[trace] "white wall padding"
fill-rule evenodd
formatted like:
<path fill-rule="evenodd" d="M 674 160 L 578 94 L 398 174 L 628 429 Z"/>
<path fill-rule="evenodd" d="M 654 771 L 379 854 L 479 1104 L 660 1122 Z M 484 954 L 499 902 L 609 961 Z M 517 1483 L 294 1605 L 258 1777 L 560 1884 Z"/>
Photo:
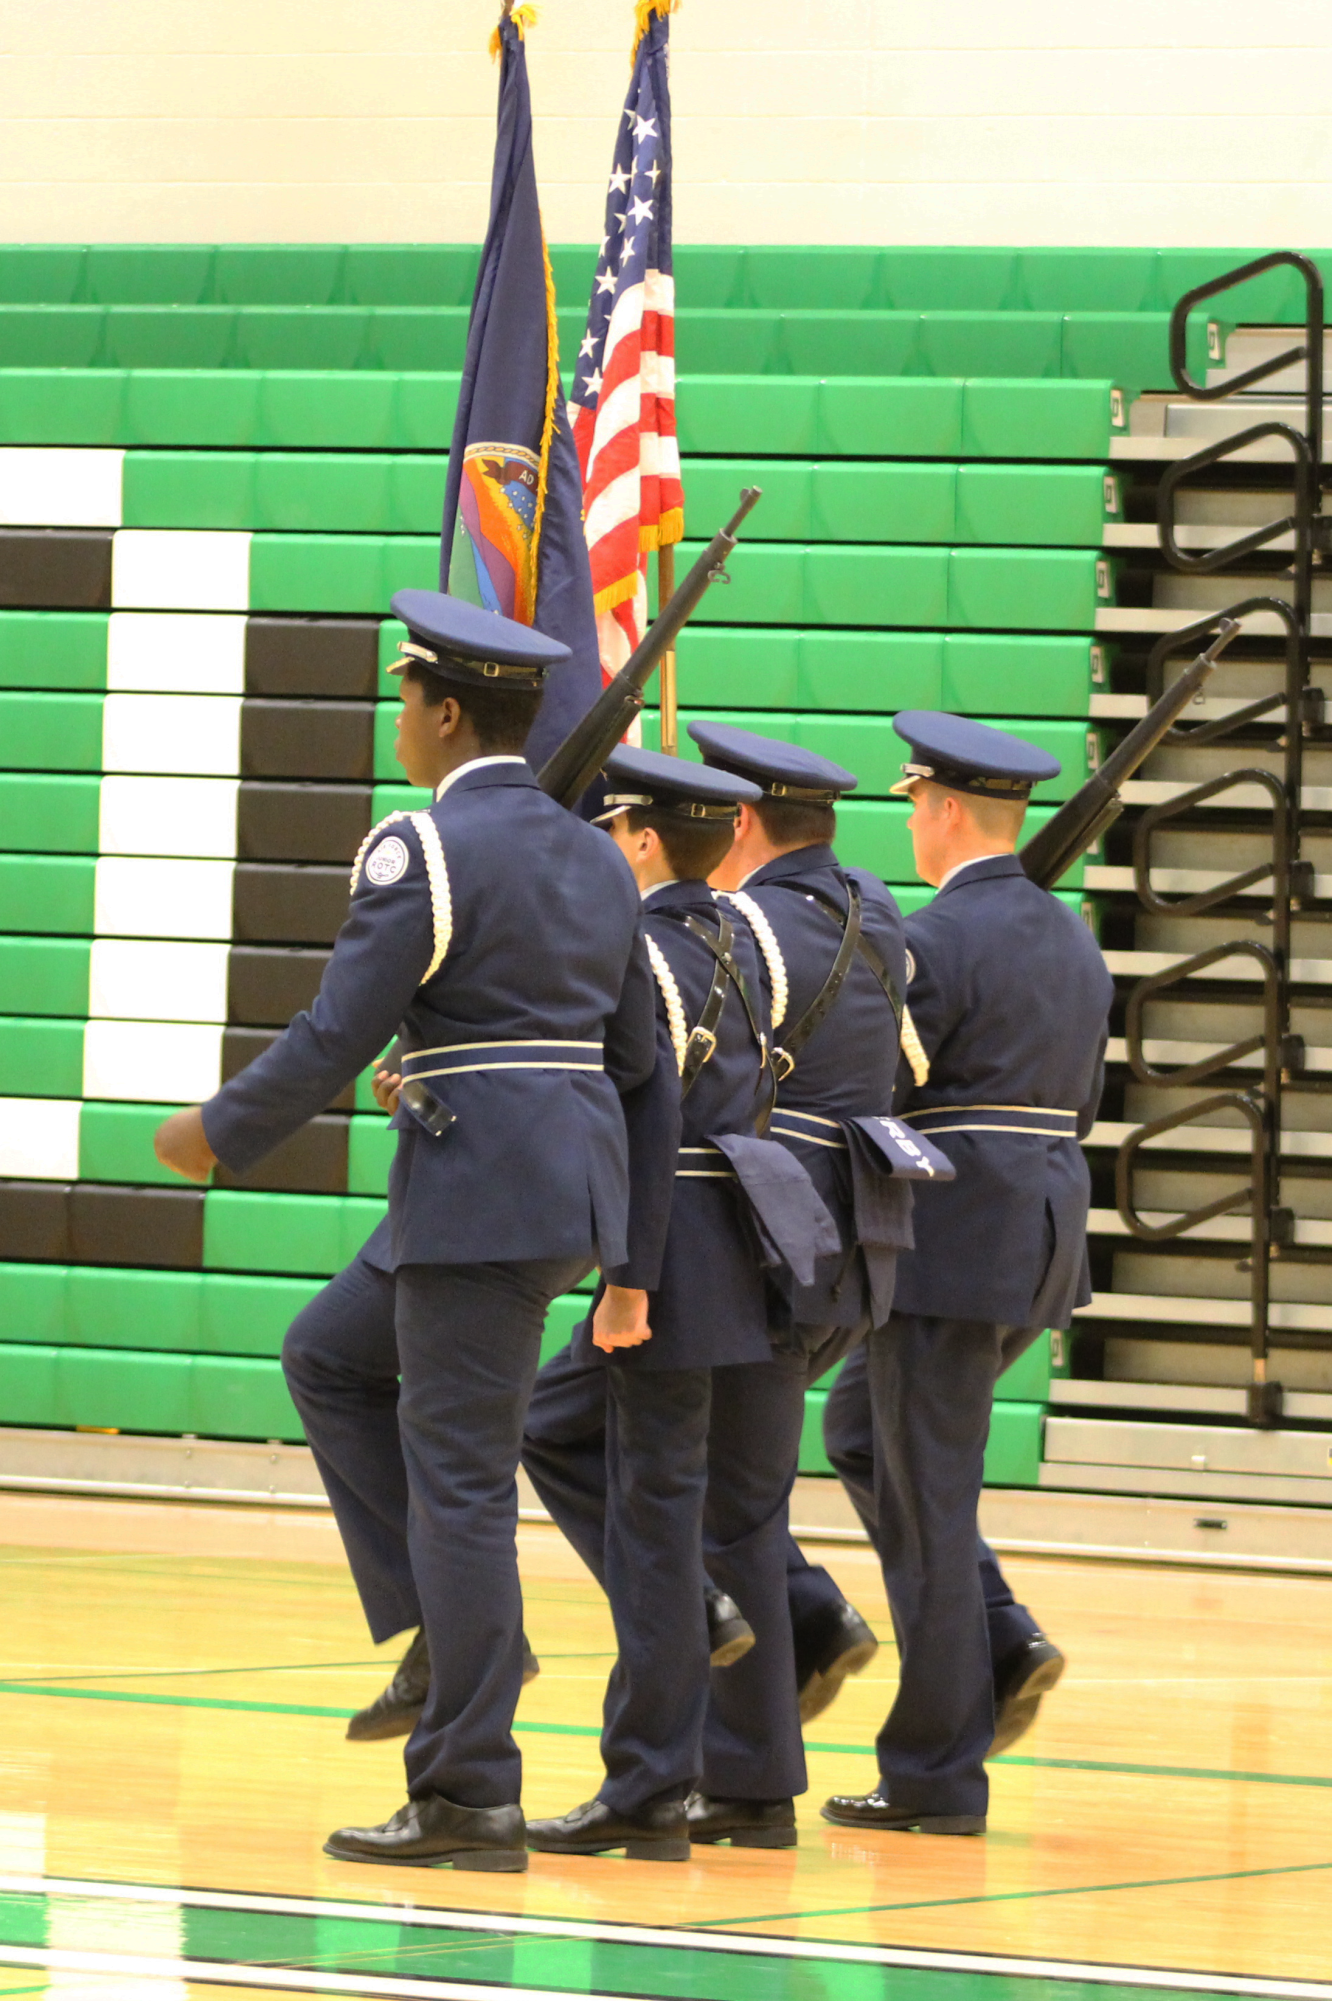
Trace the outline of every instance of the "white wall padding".
<path fill-rule="evenodd" d="M 30 525 L 56 527 L 119 527 L 122 511 L 123 450 L 31 447 L 0 447 L 0 526 Z"/>
<path fill-rule="evenodd" d="M 225 940 L 231 937 L 234 864 L 225 860 L 136 858 L 103 855 L 96 864 L 94 931 L 96 936 L 206 940 Z"/>
<path fill-rule="evenodd" d="M 0 1176 L 24 1179 L 77 1180 L 79 1169 L 79 1122 L 81 1107 L 79 1100 L 0 1097 Z"/>
<path fill-rule="evenodd" d="M 239 614 L 114 612 L 108 621 L 107 690 L 207 694 L 243 695 L 246 618 Z"/>
<path fill-rule="evenodd" d="M 224 1023 L 226 1019 L 228 946 L 220 943 L 175 943 L 98 939 L 92 943 L 89 1016 L 147 1021 Z"/>
<path fill-rule="evenodd" d="M 249 532 L 121 529 L 114 538 L 112 557 L 112 607 L 208 611 L 245 611 L 249 604 Z"/>
<path fill-rule="evenodd" d="M 115 775 L 103 778 L 99 798 L 99 851 L 105 855 L 153 855 L 234 857 L 237 845 L 237 814 L 239 783 L 237 779 Z"/>
<path fill-rule="evenodd" d="M 89 1022 L 85 1030 L 83 1091 L 88 1099 L 112 1099 L 165 1104 L 198 1103 L 215 1093 L 221 1081 L 222 1030 L 221 1026 L 100 1020 Z"/>
<path fill-rule="evenodd" d="M 125 694 L 108 694 L 103 705 L 103 767 L 104 771 L 231 776 L 239 773 L 241 697 L 222 696 Z"/>

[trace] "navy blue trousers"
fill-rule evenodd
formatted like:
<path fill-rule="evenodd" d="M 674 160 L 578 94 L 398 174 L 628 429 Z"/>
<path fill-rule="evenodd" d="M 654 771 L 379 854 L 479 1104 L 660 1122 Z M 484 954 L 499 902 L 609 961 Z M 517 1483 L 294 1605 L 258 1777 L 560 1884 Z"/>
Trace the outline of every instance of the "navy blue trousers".
<path fill-rule="evenodd" d="M 874 1470 L 873 1427 L 866 1345 L 862 1342 L 850 1355 L 829 1395 L 824 1415 L 824 1446 L 874 1546 L 879 1547 Z M 991 1547 L 978 1534 L 976 1546 L 992 1661 L 996 1668 L 1040 1630 L 1029 1611 L 1016 1600 Z M 809 1566 L 795 1541 L 791 1542 L 789 1587 L 793 1622 L 835 1604 L 841 1595 L 826 1571 Z"/>
<path fill-rule="evenodd" d="M 987 1322 L 896 1314 L 866 1338 L 866 1370 L 873 1425 L 874 1537 L 900 1650 L 898 1695 L 876 1741 L 881 1788 L 897 1806 L 936 1815 L 985 1813 L 989 1786 L 983 1763 L 994 1731 L 994 1671 L 989 1622 L 977 1553 L 977 1517 L 994 1386 L 999 1374 L 1037 1337 L 1040 1330 L 1000 1327 Z"/>
<path fill-rule="evenodd" d="M 516 1477 L 524 1416 L 537 1368 L 549 1300 L 582 1277 L 587 1261 L 550 1260 L 447 1266 L 407 1266 L 390 1275 L 357 1258 L 295 1320 L 284 1343 L 283 1369 L 334 1509 L 372 1635 L 377 1642 L 418 1623 L 426 1630 L 433 1673 L 426 1708 L 404 1751 L 410 1796 L 438 1794 L 464 1806 L 489 1807 L 519 1800 L 522 1762 L 511 1731 L 522 1676 L 522 1607 L 516 1556 Z"/>
<path fill-rule="evenodd" d="M 522 1460 L 542 1500 L 610 1598 L 620 1652 L 607 1694 L 602 1799 L 624 1811 L 656 1798 L 683 1797 L 694 1785 L 721 1797 L 783 1798 L 805 1790 L 806 1778 L 796 1702 L 794 1655 L 786 1599 L 787 1505 L 798 1453 L 806 1372 L 799 1360 L 675 1372 L 577 1363 L 567 1349 L 541 1369 L 528 1414 Z M 755 1630 L 758 1645 L 736 1665 L 709 1673 L 703 1566 L 714 1583 L 734 1597 Z"/>

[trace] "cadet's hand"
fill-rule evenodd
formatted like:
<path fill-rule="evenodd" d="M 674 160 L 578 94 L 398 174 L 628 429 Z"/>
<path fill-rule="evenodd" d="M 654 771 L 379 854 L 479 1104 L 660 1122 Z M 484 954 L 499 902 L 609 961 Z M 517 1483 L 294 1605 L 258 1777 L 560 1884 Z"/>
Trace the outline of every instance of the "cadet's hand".
<path fill-rule="evenodd" d="M 376 1068 L 372 1078 L 372 1090 L 376 1101 L 384 1111 L 393 1114 L 398 1108 L 402 1080 L 401 1073 L 394 1073 L 382 1068 Z"/>
<path fill-rule="evenodd" d="M 206 1182 L 217 1160 L 205 1136 L 202 1118 L 202 1108 L 197 1106 L 179 1111 L 164 1121 L 154 1134 L 154 1148 L 158 1160 L 182 1176 L 196 1182 Z"/>
<path fill-rule="evenodd" d="M 647 1315 L 648 1292 L 640 1289 L 608 1285 L 594 1313 L 592 1338 L 595 1346 L 608 1353 L 618 1349 L 640 1345 L 652 1337 Z"/>

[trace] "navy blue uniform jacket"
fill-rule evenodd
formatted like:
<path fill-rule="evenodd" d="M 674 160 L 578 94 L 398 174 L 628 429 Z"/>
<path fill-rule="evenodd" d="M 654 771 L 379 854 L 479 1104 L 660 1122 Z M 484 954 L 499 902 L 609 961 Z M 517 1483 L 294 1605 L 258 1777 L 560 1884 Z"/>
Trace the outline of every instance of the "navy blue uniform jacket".
<path fill-rule="evenodd" d="M 653 1369 L 691 1369 L 771 1360 L 766 1287 L 746 1202 L 725 1158 L 712 1143 L 717 1138 L 748 1138 L 749 1146 L 777 1156 L 776 1165 L 789 1175 L 790 1164 L 775 1146 L 752 1138 L 764 1059 L 738 992 L 729 984 L 712 1057 L 704 1064 L 680 1108 L 679 1162 L 659 1285 L 649 1288 L 652 1338 L 642 1346 L 614 1352 L 616 1365 Z M 704 882 L 688 881 L 662 885 L 644 905 L 645 929 L 671 970 L 682 1002 L 686 1030 L 692 1029 L 703 1013 L 716 962 L 706 946 L 686 929 L 682 919 L 691 914 L 716 932 L 720 906 Z M 758 952 L 746 922 L 723 902 L 720 909 L 734 925 L 733 955 L 746 978 L 765 1034 L 768 1008 Z M 679 1074 L 666 1003 L 659 989 L 656 999 L 659 1064 Z M 584 1361 L 599 1357 L 586 1326 L 575 1336 L 574 1353 Z M 636 1179 L 633 1203 L 637 1211 L 645 1183 Z M 630 1283 L 620 1271 L 607 1271 L 617 1283 Z"/>
<path fill-rule="evenodd" d="M 848 1154 L 838 1126 L 846 1119 L 890 1113 L 898 1061 L 898 1035 L 893 1013 L 877 978 L 857 954 L 831 1011 L 796 1057 L 794 1068 L 781 1084 L 773 1128 L 807 1168 L 842 1234 L 842 1251 L 819 1262 L 813 1287 L 798 1287 L 788 1276 L 779 1286 L 778 1325 L 854 1326 L 870 1314 L 869 1278 L 857 1241 L 862 1234 L 879 1245 L 876 1299 L 891 1294 L 891 1256 L 912 1242 L 910 1184 L 883 1179 L 877 1188 L 859 1187 L 862 1214 L 858 1217 Z M 762 866 L 746 880 L 742 894 L 758 903 L 777 936 L 789 987 L 784 1017 L 773 1025 L 775 1042 L 800 1019 L 823 986 L 839 947 L 840 923 L 810 898 L 814 889 L 832 898 L 843 915 L 848 907 L 845 879 L 853 877 L 862 897 L 863 935 L 884 961 L 903 995 L 907 989 L 905 936 L 901 911 L 883 882 L 866 871 L 841 868 L 832 847 L 821 844 L 792 851 Z M 805 1116 L 784 1121 L 787 1112 Z"/>
<path fill-rule="evenodd" d="M 215 1154 L 231 1168 L 243 1171 L 325 1107 L 397 1034 L 404 1051 L 539 1040 L 604 1044 L 604 1069 L 478 1069 L 431 1081 L 457 1120 L 441 1138 L 428 1133 L 403 1106 L 394 1116 L 399 1141 L 390 1176 L 389 1218 L 366 1247 L 372 1262 L 387 1270 L 406 1264 L 592 1257 L 594 1244 L 608 1264 L 629 1260 L 638 1284 L 656 1276 L 674 1158 L 670 1085 L 657 1064 L 654 989 L 641 929 L 640 900 L 631 872 L 609 838 L 547 799 L 526 764 L 513 761 L 466 769 L 429 810 L 448 879 L 431 883 L 426 842 L 411 818 L 383 827 L 371 845 L 314 1005 L 204 1107 L 204 1128 Z M 626 1125 L 647 1102 L 656 1139 L 644 1154 L 646 1179 L 636 1242 L 627 1242 L 629 1149 Z"/>
<path fill-rule="evenodd" d="M 1004 855 L 968 866 L 906 923 L 914 971 L 907 993 L 911 1014 L 931 1062 L 930 1080 L 919 1089 L 903 1067 L 897 1109 L 910 1120 L 932 1106 L 1052 1108 L 1075 1114 L 1077 1138 L 1044 1138 L 995 1130 L 938 1133 L 933 1140 L 957 1167 L 954 1183 L 916 1186 L 915 1250 L 899 1262 L 895 1309 L 904 1313 L 985 1320 L 1015 1326 L 1068 1327 L 1073 1308 L 1091 1299 L 1086 1249 L 1090 1177 L 1079 1140 L 1090 1130 L 1100 1100 L 1112 983 L 1098 945 L 1074 911 L 1027 879 L 1017 858 Z"/>

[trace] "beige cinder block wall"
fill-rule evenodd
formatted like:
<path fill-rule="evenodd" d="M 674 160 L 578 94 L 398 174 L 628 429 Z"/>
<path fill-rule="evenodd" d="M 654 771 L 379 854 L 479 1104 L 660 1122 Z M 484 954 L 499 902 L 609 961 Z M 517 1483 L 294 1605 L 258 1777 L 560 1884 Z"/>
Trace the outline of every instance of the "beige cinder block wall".
<path fill-rule="evenodd" d="M 1304 244 L 1332 243 L 1332 0 L 845 0 L 686 0 L 674 26 L 678 238 L 689 241 Z M 0 0 L 0 240 L 473 240 L 483 227 L 496 86 L 485 46 L 497 6 L 482 0 Z M 529 46 L 545 219 L 553 241 L 597 237 L 613 125 L 626 80 L 631 0 L 547 0 Z"/>

